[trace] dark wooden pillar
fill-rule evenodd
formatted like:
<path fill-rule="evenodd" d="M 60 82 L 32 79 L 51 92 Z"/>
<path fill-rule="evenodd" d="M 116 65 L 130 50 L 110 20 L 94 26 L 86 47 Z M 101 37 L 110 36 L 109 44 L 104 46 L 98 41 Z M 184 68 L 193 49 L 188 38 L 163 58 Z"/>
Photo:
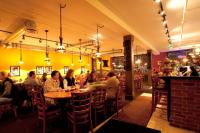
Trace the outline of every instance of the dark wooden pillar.
<path fill-rule="evenodd" d="M 148 76 L 148 83 L 150 86 L 151 82 L 152 68 L 152 50 L 147 50 L 147 61 L 149 62 L 147 62 Z"/>
<path fill-rule="evenodd" d="M 134 37 L 131 35 L 127 35 L 123 37 L 124 54 L 124 66 L 126 78 L 126 93 L 125 97 L 127 100 L 131 100 L 133 99 L 135 94 L 133 93 L 135 92 L 134 89 L 134 69 L 133 71 L 134 65 L 134 46 L 133 48 Z"/>

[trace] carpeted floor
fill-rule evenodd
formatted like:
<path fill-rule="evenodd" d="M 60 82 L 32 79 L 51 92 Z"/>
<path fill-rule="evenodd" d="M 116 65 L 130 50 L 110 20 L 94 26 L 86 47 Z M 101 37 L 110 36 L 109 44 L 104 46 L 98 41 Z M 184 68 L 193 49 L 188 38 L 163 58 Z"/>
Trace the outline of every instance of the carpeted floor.
<path fill-rule="evenodd" d="M 131 102 L 125 107 L 124 108 L 122 112 L 120 112 L 118 118 L 119 120 L 131 123 L 136 124 L 143 126 L 145 126 L 146 127 L 151 117 L 151 100 L 152 100 L 150 96 L 149 95 L 145 96 L 146 95 L 142 95 L 138 96 L 135 100 Z"/>

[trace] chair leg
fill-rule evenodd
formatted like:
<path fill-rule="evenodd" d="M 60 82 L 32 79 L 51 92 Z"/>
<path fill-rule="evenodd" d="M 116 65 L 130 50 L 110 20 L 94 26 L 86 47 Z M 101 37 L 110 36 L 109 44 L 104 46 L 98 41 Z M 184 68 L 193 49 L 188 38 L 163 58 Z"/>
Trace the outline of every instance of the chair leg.
<path fill-rule="evenodd" d="M 73 133 L 76 133 L 76 125 L 77 124 L 73 123 Z"/>
<path fill-rule="evenodd" d="M 94 117 L 95 125 L 97 125 L 97 116 L 96 109 L 94 109 Z"/>
<path fill-rule="evenodd" d="M 46 121 L 47 120 L 43 119 L 43 133 L 46 133 Z"/>
<path fill-rule="evenodd" d="M 18 117 L 16 109 L 16 107 L 14 107 L 12 108 L 14 113 L 15 119 Z"/>
<path fill-rule="evenodd" d="M 93 130 L 92 119 L 90 121 L 90 129 L 91 133 L 93 133 Z"/>

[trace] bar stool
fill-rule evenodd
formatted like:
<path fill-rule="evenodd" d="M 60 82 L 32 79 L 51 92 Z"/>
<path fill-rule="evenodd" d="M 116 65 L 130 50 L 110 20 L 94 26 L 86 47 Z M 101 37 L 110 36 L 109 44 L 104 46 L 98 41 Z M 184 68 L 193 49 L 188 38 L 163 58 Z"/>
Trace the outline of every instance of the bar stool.
<path fill-rule="evenodd" d="M 152 112 L 154 112 L 156 108 L 167 110 L 168 92 L 166 87 L 165 89 L 165 85 L 162 83 L 160 83 L 160 79 L 157 77 L 152 77 Z"/>

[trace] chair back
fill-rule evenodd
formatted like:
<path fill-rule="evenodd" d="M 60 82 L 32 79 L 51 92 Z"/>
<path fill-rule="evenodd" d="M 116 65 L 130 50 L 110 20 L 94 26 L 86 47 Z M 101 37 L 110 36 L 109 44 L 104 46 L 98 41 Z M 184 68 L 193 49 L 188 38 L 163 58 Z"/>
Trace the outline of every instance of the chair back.
<path fill-rule="evenodd" d="M 161 80 L 157 77 L 156 76 L 152 77 L 152 87 L 153 89 L 157 88 L 158 84 L 159 84 L 159 80 Z"/>
<path fill-rule="evenodd" d="M 92 102 L 93 108 L 98 109 L 104 109 L 105 105 L 106 97 L 106 88 L 102 87 L 97 87 L 94 91 L 93 89 L 92 96 Z"/>
<path fill-rule="evenodd" d="M 118 111 L 121 107 L 122 109 L 123 103 L 123 92 L 124 94 L 123 88 L 119 85 L 118 89 L 117 87 L 116 98 L 117 109 Z"/>
<path fill-rule="evenodd" d="M 32 98 L 32 91 L 34 88 L 34 86 L 30 84 L 25 84 L 24 87 L 26 91 L 29 98 Z"/>
<path fill-rule="evenodd" d="M 71 106 L 72 104 L 72 114 L 74 118 L 74 122 L 77 124 L 83 124 L 91 121 L 91 93 L 89 90 L 88 92 L 74 93 L 72 93 Z"/>
<path fill-rule="evenodd" d="M 46 105 L 44 97 L 42 91 L 42 89 L 37 88 L 32 91 L 33 96 L 33 100 L 34 100 L 37 106 L 38 113 L 38 117 L 39 119 L 43 119 L 45 114 L 46 109 Z"/>

